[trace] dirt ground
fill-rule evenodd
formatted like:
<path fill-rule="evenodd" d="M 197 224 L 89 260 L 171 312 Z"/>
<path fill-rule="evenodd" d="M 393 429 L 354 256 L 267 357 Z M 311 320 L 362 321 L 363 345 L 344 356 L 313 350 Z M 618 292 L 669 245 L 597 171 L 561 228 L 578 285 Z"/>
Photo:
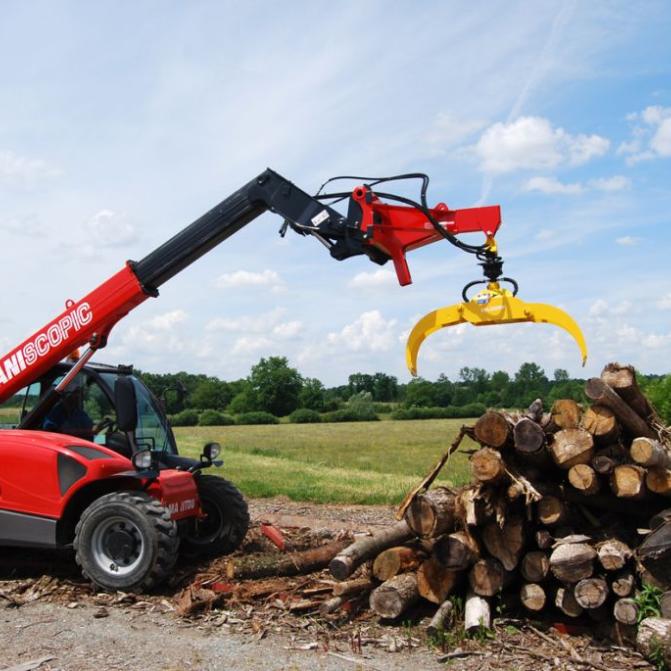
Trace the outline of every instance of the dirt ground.
<path fill-rule="evenodd" d="M 325 591 L 328 573 L 251 582 L 241 585 L 233 600 L 224 593 L 212 606 L 183 617 L 179 614 L 185 592 L 197 585 L 226 580 L 220 561 L 197 565 L 184 561 L 178 566 L 173 580 L 158 593 L 142 595 L 96 593 L 77 573 L 71 554 L 3 549 L 0 559 L 0 668 L 15 671 L 100 671 L 130 669 L 157 671 L 236 669 L 246 670 L 371 669 L 451 669 L 462 671 L 569 669 L 606 671 L 653 668 L 626 645 L 626 632 L 616 632 L 617 642 L 598 637 L 594 622 L 575 627 L 570 636 L 549 622 L 530 623 L 507 614 L 496 621 L 494 634 L 468 639 L 453 637 L 440 641 L 428 641 L 423 629 L 432 611 L 417 609 L 402 623 L 382 624 L 365 609 L 341 620 L 320 616 L 306 596 Z M 267 552 L 269 541 L 259 533 L 259 522 L 269 522 L 282 529 L 288 542 L 298 549 L 353 531 L 373 531 L 393 519 L 392 509 L 375 506 L 329 506 L 292 503 L 281 498 L 249 502 L 254 523 L 243 552 Z"/>

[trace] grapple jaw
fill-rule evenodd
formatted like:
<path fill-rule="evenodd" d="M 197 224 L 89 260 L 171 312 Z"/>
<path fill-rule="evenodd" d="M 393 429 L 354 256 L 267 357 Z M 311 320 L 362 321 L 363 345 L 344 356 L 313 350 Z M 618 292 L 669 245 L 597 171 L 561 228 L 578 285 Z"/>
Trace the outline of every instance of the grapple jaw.
<path fill-rule="evenodd" d="M 515 296 L 512 292 L 501 288 L 497 282 L 490 282 L 485 289 L 478 293 L 469 300 L 450 306 L 443 307 L 429 313 L 419 320 L 410 333 L 406 346 L 406 363 L 412 375 L 417 375 L 417 359 L 420 346 L 429 335 L 439 329 L 467 322 L 477 326 L 527 322 L 552 324 L 565 330 L 572 336 L 580 348 L 583 367 L 587 358 L 587 346 L 581 329 L 572 317 L 562 310 L 550 305 L 539 303 L 527 303 Z"/>

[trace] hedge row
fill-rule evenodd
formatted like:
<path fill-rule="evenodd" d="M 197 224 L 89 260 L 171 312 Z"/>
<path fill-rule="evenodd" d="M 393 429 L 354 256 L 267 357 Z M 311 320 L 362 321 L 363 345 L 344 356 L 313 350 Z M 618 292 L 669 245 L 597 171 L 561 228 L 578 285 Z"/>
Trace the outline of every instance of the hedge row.
<path fill-rule="evenodd" d="M 398 408 L 392 412 L 391 417 L 396 420 L 435 419 L 458 418 L 468 418 L 480 416 L 486 412 L 486 405 L 479 403 L 473 403 L 462 406 L 432 407 L 419 407 L 415 406 L 408 408 Z"/>

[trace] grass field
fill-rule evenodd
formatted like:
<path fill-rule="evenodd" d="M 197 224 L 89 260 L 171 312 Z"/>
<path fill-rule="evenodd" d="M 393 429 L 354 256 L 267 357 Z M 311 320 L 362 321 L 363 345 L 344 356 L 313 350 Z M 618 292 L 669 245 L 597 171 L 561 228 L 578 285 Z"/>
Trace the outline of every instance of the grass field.
<path fill-rule="evenodd" d="M 456 435 L 461 425 L 469 420 L 432 420 L 254 426 L 200 427 L 174 429 L 181 453 L 197 457 L 206 441 L 217 441 L 222 445 L 224 464 L 220 474 L 234 482 L 248 497 L 287 495 L 291 500 L 327 503 L 350 503 L 373 504 L 397 503 L 411 487 L 415 485 L 445 451 Z M 445 484 L 460 485 L 470 478 L 466 455 L 458 452 L 451 459 L 439 478 Z M 463 449 L 473 448 L 473 443 L 465 439 Z"/>

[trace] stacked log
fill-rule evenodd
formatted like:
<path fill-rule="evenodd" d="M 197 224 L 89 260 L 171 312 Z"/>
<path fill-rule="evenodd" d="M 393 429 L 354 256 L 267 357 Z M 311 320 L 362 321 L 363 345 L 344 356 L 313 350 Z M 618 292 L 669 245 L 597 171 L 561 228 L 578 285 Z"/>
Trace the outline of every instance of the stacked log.
<path fill-rule="evenodd" d="M 600 377 L 588 380 L 584 391 L 592 403 L 580 404 L 571 399 L 556 400 L 546 413 L 539 398 L 523 413 L 488 410 L 473 427 L 462 430 L 477 443 L 470 456 L 472 483 L 456 490 L 438 486 L 416 493 L 403 508 L 404 520 L 375 537 L 357 541 L 330 562 L 333 576 L 343 581 L 365 562 L 372 562 L 366 574 L 370 608 L 382 618 L 399 617 L 420 601 L 438 607 L 428 629 L 432 632 L 454 625 L 459 613 L 452 600 L 463 599 L 466 630 L 490 625 L 496 601 L 503 596 L 534 617 L 541 613 L 572 620 L 581 617 L 631 626 L 639 619 L 636 594 L 644 579 L 654 580 L 671 593 L 671 512 L 662 513 L 671 494 L 671 447 L 659 429 L 659 418 L 639 389 L 632 367 L 608 364 Z M 653 529 L 643 544 L 639 529 Z"/>

